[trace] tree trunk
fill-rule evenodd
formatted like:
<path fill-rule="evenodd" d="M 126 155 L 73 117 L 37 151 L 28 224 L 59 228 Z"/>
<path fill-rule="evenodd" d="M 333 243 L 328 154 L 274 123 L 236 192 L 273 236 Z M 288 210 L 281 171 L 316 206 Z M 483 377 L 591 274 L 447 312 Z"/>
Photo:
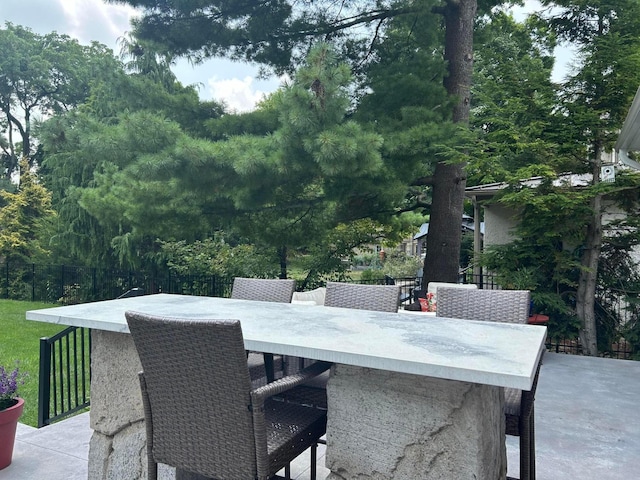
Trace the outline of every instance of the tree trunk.
<path fill-rule="evenodd" d="M 279 279 L 287 279 L 287 246 L 285 245 L 277 248 L 277 254 L 279 259 L 280 267 L 280 272 Z"/>
<path fill-rule="evenodd" d="M 581 260 L 581 266 L 576 297 L 576 313 L 581 322 L 580 338 L 584 354 L 594 356 L 598 355 L 595 310 L 595 296 L 599 263 L 602 241 L 602 195 L 596 195 L 591 201 L 592 212 L 590 221 L 587 225 L 587 230 L 585 242 L 585 248 Z M 600 182 L 600 148 L 596 148 L 593 172 L 593 181 L 594 185 Z"/>
<path fill-rule="evenodd" d="M 31 132 L 30 109 L 25 107 L 24 114 L 24 129 L 19 128 L 21 133 L 22 139 L 22 155 L 24 158 L 31 159 L 31 137 L 30 139 Z"/>
<path fill-rule="evenodd" d="M 2 110 L 6 114 L 7 121 L 8 151 L 5 149 L 4 162 L 3 166 L 7 169 L 4 173 L 5 178 L 10 181 L 12 176 L 12 173 L 17 165 L 17 156 L 15 155 L 15 151 L 13 135 L 13 129 L 10 114 L 6 112 L 10 112 L 10 106 L 10 104 L 3 105 Z"/>
<path fill-rule="evenodd" d="M 462 231 L 461 227 L 466 179 L 464 171 L 465 164 L 448 164 L 441 162 L 436 165 L 429 228 L 426 241 L 427 248 L 424 266 L 423 289 L 431 281 L 457 282 L 459 270 L 459 259 Z M 443 12 L 445 21 L 445 59 L 448 63 L 448 74 L 443 83 L 449 95 L 458 98 L 458 102 L 453 111 L 453 122 L 468 125 L 470 109 L 470 92 L 473 68 L 473 31 L 477 5 L 476 0 L 448 0 Z"/>

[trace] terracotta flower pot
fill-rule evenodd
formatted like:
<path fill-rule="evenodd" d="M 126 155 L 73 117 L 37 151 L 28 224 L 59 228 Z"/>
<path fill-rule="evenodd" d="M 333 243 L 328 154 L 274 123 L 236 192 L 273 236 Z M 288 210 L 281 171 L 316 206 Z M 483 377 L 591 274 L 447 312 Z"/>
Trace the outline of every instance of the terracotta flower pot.
<path fill-rule="evenodd" d="M 18 398 L 16 404 L 6 409 L 0 411 L 0 470 L 10 465 L 11 463 L 15 438 L 18 420 L 22 414 L 24 405 L 24 399 Z"/>

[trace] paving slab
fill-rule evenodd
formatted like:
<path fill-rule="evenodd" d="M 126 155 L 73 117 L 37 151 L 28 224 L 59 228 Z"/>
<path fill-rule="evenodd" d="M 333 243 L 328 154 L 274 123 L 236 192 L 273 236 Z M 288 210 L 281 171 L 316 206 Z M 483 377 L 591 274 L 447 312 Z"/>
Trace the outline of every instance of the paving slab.
<path fill-rule="evenodd" d="M 552 480 L 577 478 L 589 480 L 611 480 L 639 478 L 638 463 L 640 456 L 640 414 L 638 407 L 640 396 L 640 362 L 549 353 L 544 356 L 535 403 L 537 480 Z M 518 450 L 518 438 L 507 437 L 509 476 L 519 477 Z"/>
<path fill-rule="evenodd" d="M 56 480 L 87 480 L 89 442 L 91 434 L 89 426 L 89 413 L 87 412 L 70 418 L 58 423 L 39 429 L 21 424 L 18 427 L 12 462 L 7 468 L 0 470 L 0 480 L 35 480 L 39 479 Z"/>

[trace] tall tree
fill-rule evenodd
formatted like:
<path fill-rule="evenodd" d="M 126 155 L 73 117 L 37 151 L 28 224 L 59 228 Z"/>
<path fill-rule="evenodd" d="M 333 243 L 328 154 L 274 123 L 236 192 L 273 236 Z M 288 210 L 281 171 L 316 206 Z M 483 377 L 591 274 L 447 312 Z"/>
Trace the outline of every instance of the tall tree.
<path fill-rule="evenodd" d="M 0 196 L 4 204 L 0 209 L 0 257 L 3 261 L 14 260 L 31 260 L 44 254 L 47 250 L 48 245 L 41 241 L 42 224 L 55 215 L 51 207 L 51 193 L 38 183 L 36 176 L 29 167 L 27 159 L 23 158 L 20 163 L 20 185 L 15 193 L 1 191 Z"/>
<path fill-rule="evenodd" d="M 141 253 L 151 253 L 154 239 L 191 241 L 205 238 L 221 228 L 234 231 L 235 235 L 278 251 L 284 276 L 289 248 L 320 244 L 340 224 L 363 218 L 394 213 L 393 204 L 402 200 L 403 187 L 387 169 L 379 153 L 381 138 L 346 118 L 350 102 L 348 93 L 351 77 L 348 67 L 337 62 L 335 54 L 324 44 L 309 57 L 309 64 L 297 73 L 291 85 L 275 95 L 262 107 L 272 112 L 266 117 L 279 119 L 267 135 L 233 135 L 215 142 L 189 135 L 177 124 L 148 111 L 125 113 L 103 119 L 84 110 L 48 122 L 45 166 L 50 172 L 49 181 L 60 185 L 58 191 L 64 192 L 63 205 L 68 205 L 70 214 L 60 211 L 68 225 L 65 244 L 77 246 L 96 262 L 96 254 L 112 254 L 126 264 L 143 261 Z M 87 222 L 91 223 L 100 235 L 85 235 Z M 100 238 L 102 249 L 91 243 Z M 86 225 L 78 231 L 74 225 Z"/>
<path fill-rule="evenodd" d="M 194 88 L 182 86 L 171 73 L 160 74 L 160 70 L 169 66 L 160 64 L 154 65 L 155 77 L 141 72 L 128 73 L 123 63 L 114 58 L 112 69 L 95 78 L 90 87 L 90 94 L 80 107 L 55 116 L 45 122 L 41 131 L 44 154 L 39 173 L 52 192 L 54 205 L 59 214 L 52 242 L 61 260 L 87 265 L 139 267 L 144 260 L 140 254 L 140 247 L 130 241 L 130 235 L 123 234 L 127 229 L 127 221 L 123 218 L 112 224 L 100 224 L 101 217 L 110 213 L 115 215 L 121 199 L 117 196 L 97 215 L 90 215 L 81 202 L 83 189 L 96 187 L 99 181 L 104 181 L 115 171 L 125 168 L 142 155 L 154 154 L 181 138 L 184 131 L 196 137 L 207 135 L 205 122 L 220 115 L 223 110 L 216 102 L 201 102 Z M 154 240 L 145 239 L 148 245 Z"/>
<path fill-rule="evenodd" d="M 37 146 L 34 142 L 33 131 L 35 118 L 67 111 L 88 99 L 91 82 L 116 64 L 111 51 L 102 45 L 95 43 L 89 46 L 82 46 L 76 41 L 67 36 L 54 33 L 39 36 L 27 28 L 7 23 L 4 28 L 0 28 L 0 49 L 3 53 L 0 59 L 0 125 L 5 141 L 0 142 L 3 174 L 7 179 L 16 172 L 19 158 L 26 157 L 33 166 Z"/>
<path fill-rule="evenodd" d="M 413 2 L 354 2 L 345 8 L 343 4 L 320 0 L 308 2 L 302 7 L 293 1 L 271 2 L 230 2 L 226 0 L 197 1 L 121 0 L 107 0 L 143 8 L 143 15 L 134 21 L 134 35 L 154 42 L 171 54 L 187 56 L 197 61 L 210 57 L 220 56 L 261 63 L 278 71 L 291 70 L 315 38 L 323 38 L 339 46 L 346 58 L 352 59 L 356 73 L 371 59 L 372 46 L 384 37 L 385 28 L 390 20 L 400 16 L 431 15 L 435 13 L 443 15 L 446 34 L 444 54 L 449 73 L 444 83 L 447 93 L 455 98 L 452 120 L 463 127 L 468 123 L 470 100 L 469 92 L 473 62 L 473 30 L 477 7 L 476 0 L 457 0 Z M 452 281 L 457 277 L 461 232 L 460 226 L 465 184 L 464 162 L 439 162 L 433 176 L 432 221 L 434 228 L 430 229 L 428 257 L 425 264 L 426 281 L 434 279 Z"/>
<path fill-rule="evenodd" d="M 591 1 L 560 0 L 542 2 L 555 7 L 547 18 L 549 25 L 561 39 L 570 42 L 577 48 L 579 60 L 575 66 L 575 70 L 565 83 L 561 113 L 567 127 L 564 138 L 567 145 L 572 141 L 578 148 L 574 153 L 577 160 L 574 171 L 585 171 L 591 173 L 593 194 L 590 198 L 590 216 L 585 220 L 586 231 L 581 258 L 581 266 L 576 297 L 576 311 L 582 323 L 580 335 L 584 351 L 590 355 L 597 355 L 597 341 L 595 307 L 595 296 L 603 236 L 602 216 L 603 212 L 603 193 L 599 187 L 604 154 L 611 150 L 640 80 L 640 4 L 634 0 L 612 2 L 604 1 Z"/>
<path fill-rule="evenodd" d="M 463 211 L 466 182 L 465 164 L 459 161 L 454 162 L 438 162 L 435 168 L 430 221 L 423 275 L 423 285 L 433 281 L 457 282 L 459 271 L 459 256 L 462 232 L 461 224 Z M 445 21 L 445 42 L 444 57 L 448 64 L 448 74 L 445 78 L 444 84 L 449 96 L 458 99 L 453 109 L 452 122 L 467 127 L 469 120 L 471 97 L 470 93 L 473 69 L 473 38 L 477 4 L 476 0 L 449 0 L 441 10 Z"/>
<path fill-rule="evenodd" d="M 291 85 L 278 92 L 264 108 L 274 108 L 279 116 L 278 128 L 268 135 L 238 135 L 214 143 L 178 134 L 168 137 L 169 144 L 139 157 L 130 167 L 112 170 L 98 180 L 93 188 L 84 191 L 81 202 L 93 215 L 110 216 L 112 224 L 127 217 L 132 233 L 154 233 L 164 238 L 170 235 L 179 238 L 198 224 L 201 236 L 222 228 L 231 229 L 253 243 L 277 250 L 281 266 L 281 276 L 285 276 L 289 250 L 321 244 L 338 225 L 364 218 L 393 214 L 393 204 L 402 201 L 403 190 L 380 156 L 381 137 L 367 131 L 346 117 L 349 105 L 347 90 L 351 77 L 347 66 L 336 61 L 335 55 L 327 45 L 320 45 L 309 54 L 309 63 L 297 72 Z"/>

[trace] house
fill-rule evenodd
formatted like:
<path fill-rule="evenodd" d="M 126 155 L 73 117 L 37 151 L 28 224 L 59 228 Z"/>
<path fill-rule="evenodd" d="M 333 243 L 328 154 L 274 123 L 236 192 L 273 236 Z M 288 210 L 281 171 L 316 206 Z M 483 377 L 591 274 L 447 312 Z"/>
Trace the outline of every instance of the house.
<path fill-rule="evenodd" d="M 485 227 L 483 237 L 477 236 L 474 241 L 474 251 L 479 254 L 485 247 L 509 243 L 513 238 L 513 230 L 517 222 L 517 211 L 489 201 L 502 190 L 507 187 L 507 183 L 493 183 L 465 188 L 466 195 L 474 204 L 474 216 L 477 226 L 480 218 L 484 218 Z M 608 153 L 604 159 L 601 174 L 602 181 L 615 181 L 615 172 L 619 169 L 630 168 L 640 171 L 640 163 L 631 158 L 630 152 L 640 152 L 640 88 L 638 88 L 626 119 L 622 128 L 613 152 Z M 563 185 L 574 188 L 578 188 L 591 184 L 592 174 L 584 174 L 580 175 L 568 173 L 557 178 L 553 183 L 559 186 Z M 603 204 L 603 224 L 623 214 L 612 203 L 605 200 Z M 535 187 L 541 183 L 542 179 L 538 177 L 520 181 L 523 186 Z"/>
<path fill-rule="evenodd" d="M 513 240 L 512 231 L 516 224 L 516 216 L 517 212 L 503 205 L 489 201 L 508 186 L 507 182 L 487 184 L 466 188 L 465 195 L 472 200 L 474 207 L 474 218 L 483 218 L 481 208 L 484 212 L 484 232 L 482 246 L 499 245 L 508 243 Z M 559 176 L 555 181 L 553 185 L 577 188 L 589 185 L 591 180 L 591 174 L 567 174 Z M 543 177 L 533 177 L 520 182 L 523 186 L 534 188 L 540 185 L 543 181 Z"/>
<path fill-rule="evenodd" d="M 423 256 L 426 252 L 426 240 L 429 229 L 429 223 L 423 223 L 418 231 L 414 236 L 412 240 L 412 245 L 411 254 L 415 256 Z M 463 214 L 461 226 L 463 233 L 475 232 L 476 226 L 473 217 Z M 480 236 L 484 235 L 484 222 L 480 222 L 479 228 Z"/>
<path fill-rule="evenodd" d="M 635 96 L 624 123 L 614 148 L 619 163 L 640 171 L 640 163 L 629 157 L 630 152 L 640 152 L 640 87 Z"/>

